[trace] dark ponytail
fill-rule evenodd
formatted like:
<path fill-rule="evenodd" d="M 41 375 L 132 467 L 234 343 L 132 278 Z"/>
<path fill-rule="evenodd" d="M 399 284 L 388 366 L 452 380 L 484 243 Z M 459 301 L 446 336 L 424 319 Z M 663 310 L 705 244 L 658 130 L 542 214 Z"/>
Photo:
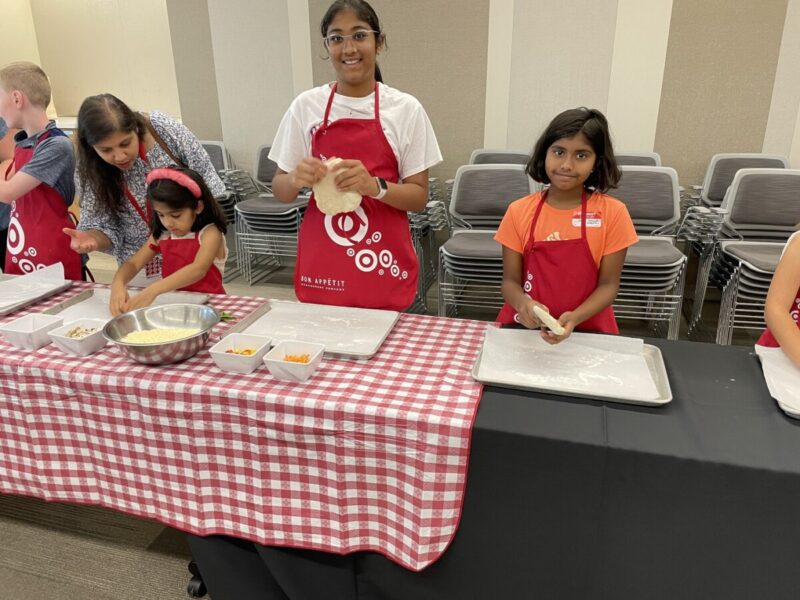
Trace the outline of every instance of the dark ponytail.
<path fill-rule="evenodd" d="M 365 21 L 375 33 L 376 45 L 381 45 L 386 46 L 386 37 L 383 31 L 378 17 L 375 11 L 369 3 L 364 0 L 337 0 L 330 5 L 322 19 L 320 29 L 322 37 L 326 37 L 331 23 L 338 13 L 344 10 L 351 10 L 356 13 L 359 19 Z M 376 61 L 375 70 L 375 80 L 383 84 L 383 77 L 380 69 Z"/>

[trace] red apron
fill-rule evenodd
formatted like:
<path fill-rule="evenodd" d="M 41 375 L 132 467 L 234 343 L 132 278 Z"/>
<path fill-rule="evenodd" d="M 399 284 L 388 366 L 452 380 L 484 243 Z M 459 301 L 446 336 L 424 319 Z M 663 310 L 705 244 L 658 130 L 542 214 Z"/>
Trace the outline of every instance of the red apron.
<path fill-rule="evenodd" d="M 343 306 L 403 310 L 410 306 L 415 296 L 419 263 L 413 248 L 407 214 L 380 201 L 364 196 L 357 211 L 326 216 L 318 208 L 312 195 L 299 232 L 298 253 L 294 284 L 299 301 Z M 399 178 L 397 159 L 384 134 L 380 123 L 378 85 L 374 86 L 375 119 L 340 119 L 328 124 L 329 115 L 336 89 L 334 84 L 325 110 L 323 124 L 312 134 L 312 155 L 323 160 L 334 157 L 360 160 L 371 175 L 396 183 Z"/>
<path fill-rule="evenodd" d="M 65 279 L 82 280 L 82 257 L 70 248 L 70 237 L 61 234 L 62 228 L 73 228 L 74 224 L 68 213 L 68 207 L 63 197 L 53 188 L 41 182 L 37 187 L 12 202 L 7 241 L 7 249 L 4 272 L 8 274 L 26 274 L 60 262 L 64 266 Z M 38 144 L 52 135 L 57 136 L 65 136 L 63 132 L 56 128 L 51 128 L 43 133 L 38 139 L 35 146 L 28 148 L 15 147 L 13 160 L 5 174 L 6 179 L 14 168 L 18 173 L 31 159 Z"/>
<path fill-rule="evenodd" d="M 762 334 L 756 344 L 757 345 L 772 347 L 779 347 L 779 343 L 769 329 L 766 329 Z M 800 329 L 800 289 L 798 289 L 796 296 L 790 311 L 790 315 Z"/>
<path fill-rule="evenodd" d="M 545 305 L 556 319 L 566 311 L 572 311 L 585 301 L 597 287 L 599 270 L 593 258 L 586 236 L 586 217 L 587 195 L 583 191 L 581 203 L 581 237 L 571 240 L 535 241 L 535 228 L 547 195 L 546 190 L 542 193 L 531 224 L 529 236 L 523 251 L 523 289 L 528 296 Z M 579 331 L 590 331 L 615 334 L 619 332 L 612 307 L 610 306 L 580 324 L 575 329 Z M 503 325 L 518 322 L 516 311 L 506 302 L 495 320 Z"/>
<path fill-rule="evenodd" d="M 162 277 L 165 278 L 193 262 L 200 248 L 199 232 L 195 232 L 195 237 L 186 239 L 161 239 L 157 245 L 162 256 Z M 220 294 L 226 294 L 222 282 L 222 276 L 217 266 L 212 264 L 210 268 L 203 278 L 187 286 L 180 288 L 180 291 L 187 291 Z"/>

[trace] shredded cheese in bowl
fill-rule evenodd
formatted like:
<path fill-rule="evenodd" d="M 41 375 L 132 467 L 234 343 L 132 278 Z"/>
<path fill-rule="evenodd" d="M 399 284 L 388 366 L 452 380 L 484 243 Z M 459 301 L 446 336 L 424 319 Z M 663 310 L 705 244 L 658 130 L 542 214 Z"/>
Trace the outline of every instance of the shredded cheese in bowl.
<path fill-rule="evenodd" d="M 157 328 L 155 329 L 135 331 L 129 333 L 120 339 L 120 342 L 131 344 L 150 344 L 170 342 L 195 335 L 201 332 L 199 328 Z"/>

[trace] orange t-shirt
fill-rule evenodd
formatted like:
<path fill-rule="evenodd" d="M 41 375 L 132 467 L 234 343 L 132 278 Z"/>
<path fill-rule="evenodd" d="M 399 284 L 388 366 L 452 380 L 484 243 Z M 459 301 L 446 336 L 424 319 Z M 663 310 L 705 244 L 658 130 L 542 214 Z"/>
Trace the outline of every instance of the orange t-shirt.
<path fill-rule="evenodd" d="M 593 193 L 587 201 L 586 220 L 586 233 L 591 254 L 599 268 L 602 257 L 633 245 L 639 240 L 626 207 L 622 202 L 608 195 Z M 527 243 L 534 214 L 541 197 L 541 191 L 517 200 L 510 204 L 495 236 L 495 240 L 512 250 L 522 254 Z M 545 203 L 536 225 L 535 241 L 554 241 L 580 238 L 581 234 L 580 222 L 581 207 L 566 209 L 556 209 Z"/>

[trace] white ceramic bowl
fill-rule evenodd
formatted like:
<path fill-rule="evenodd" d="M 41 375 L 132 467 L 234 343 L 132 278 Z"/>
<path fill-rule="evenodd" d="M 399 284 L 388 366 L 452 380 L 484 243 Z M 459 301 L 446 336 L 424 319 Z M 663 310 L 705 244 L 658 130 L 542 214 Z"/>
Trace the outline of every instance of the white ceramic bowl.
<path fill-rule="evenodd" d="M 223 370 L 240 373 L 250 373 L 257 369 L 261 363 L 270 346 L 270 337 L 237 333 L 232 333 L 221 340 L 211 347 L 210 352 L 212 358 L 218 367 Z M 256 351 L 251 355 L 244 355 L 226 352 L 231 348 L 244 349 L 252 349 Z"/>
<path fill-rule="evenodd" d="M 79 319 L 57 328 L 50 331 L 49 335 L 55 345 L 64 352 L 82 357 L 90 355 L 102 349 L 106 345 L 107 340 L 103 334 L 103 329 L 106 323 L 106 320 L 96 319 Z M 70 338 L 67 334 L 77 327 L 88 328 L 95 328 L 94 332 L 82 338 Z"/>
<path fill-rule="evenodd" d="M 0 331 L 9 343 L 19 348 L 29 350 L 36 350 L 50 343 L 49 331 L 61 325 L 63 321 L 61 317 L 39 313 L 32 313 L 17 319 L 0 327 Z"/>
<path fill-rule="evenodd" d="M 310 378 L 321 362 L 324 350 L 324 345 L 315 343 L 295 341 L 285 341 L 278 344 L 268 353 L 264 357 L 264 362 L 272 375 L 278 379 L 288 381 L 303 382 Z M 302 355 L 309 354 L 309 363 L 292 362 L 284 360 L 284 355 Z"/>

